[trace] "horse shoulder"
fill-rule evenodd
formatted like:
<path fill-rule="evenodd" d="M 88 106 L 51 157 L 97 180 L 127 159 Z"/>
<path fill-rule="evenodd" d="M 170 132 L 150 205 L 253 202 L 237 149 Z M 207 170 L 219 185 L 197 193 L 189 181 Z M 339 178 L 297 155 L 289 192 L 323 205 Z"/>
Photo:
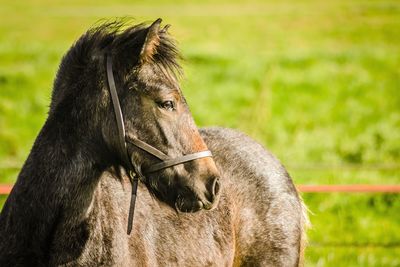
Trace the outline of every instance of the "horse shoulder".
<path fill-rule="evenodd" d="M 233 130 L 221 128 L 206 128 L 199 131 L 213 154 L 217 165 L 223 174 L 224 179 L 221 184 L 229 197 L 235 200 L 236 212 L 236 254 L 235 261 L 237 265 L 264 266 L 297 266 L 300 256 L 302 233 L 304 223 L 307 219 L 304 214 L 304 208 L 292 181 L 282 164 L 269 152 L 262 146 L 243 134 Z"/>

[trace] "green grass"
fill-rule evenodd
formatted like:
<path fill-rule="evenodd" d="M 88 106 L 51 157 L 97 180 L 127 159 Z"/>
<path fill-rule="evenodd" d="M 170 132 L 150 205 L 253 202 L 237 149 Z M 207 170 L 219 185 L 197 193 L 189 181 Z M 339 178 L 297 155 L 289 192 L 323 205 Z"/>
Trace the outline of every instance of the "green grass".
<path fill-rule="evenodd" d="M 309 231 L 310 244 L 306 254 L 309 263 L 305 266 L 400 266 L 400 260 L 399 256 L 400 248 L 400 194 L 358 194 L 350 195 L 336 193 L 328 195 L 324 194 L 304 194 L 303 197 L 309 208 L 313 213 L 310 217 L 314 227 Z"/>
<path fill-rule="evenodd" d="M 181 83 L 198 126 L 217 125 L 238 128 L 263 143 L 280 158 L 297 184 L 400 183 L 400 3 L 396 1 L 265 1 L 257 0 L 248 2 L 234 1 L 169 2 L 160 0 L 152 3 L 89 1 L 39 1 L 25 2 L 0 0 L 0 134 L 0 182 L 13 183 L 46 116 L 53 79 L 62 55 L 79 36 L 99 19 L 117 16 L 133 16 L 137 22 L 162 17 L 166 23 L 172 24 L 171 32 L 178 40 L 185 59 L 184 65 L 186 77 Z M 305 201 L 314 215 L 310 216 L 314 226 L 310 233 L 310 246 L 307 252 L 308 266 L 400 266 L 400 199 L 399 195 L 365 194 L 303 194 Z"/>

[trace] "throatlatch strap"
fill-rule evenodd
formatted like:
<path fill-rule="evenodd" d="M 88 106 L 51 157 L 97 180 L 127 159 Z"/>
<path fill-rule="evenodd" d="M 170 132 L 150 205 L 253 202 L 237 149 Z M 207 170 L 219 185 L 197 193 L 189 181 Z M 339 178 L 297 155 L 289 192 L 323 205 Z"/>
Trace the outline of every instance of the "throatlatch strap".
<path fill-rule="evenodd" d="M 135 208 L 136 199 L 137 195 L 138 182 L 138 178 L 136 174 L 134 173 L 130 173 L 129 175 L 131 182 L 132 186 L 131 197 L 130 206 L 129 210 L 128 219 L 127 234 L 130 235 L 133 225 L 133 220 Z"/>

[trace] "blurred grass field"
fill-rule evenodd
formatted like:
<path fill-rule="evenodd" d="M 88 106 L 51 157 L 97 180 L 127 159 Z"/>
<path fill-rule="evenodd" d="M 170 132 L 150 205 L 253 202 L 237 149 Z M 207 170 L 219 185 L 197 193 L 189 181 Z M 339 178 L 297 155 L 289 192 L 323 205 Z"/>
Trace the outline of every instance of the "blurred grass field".
<path fill-rule="evenodd" d="M 183 1 L 166 2 L 102 1 L 0 1 L 0 183 L 13 183 L 46 116 L 53 80 L 62 55 L 81 34 L 100 19 L 124 16 L 134 17 L 136 22 L 150 21 L 162 16 L 165 23 L 172 24 L 171 32 L 179 42 L 185 59 L 184 66 L 186 77 L 183 81 L 183 89 L 198 126 L 218 125 L 240 129 L 267 146 L 288 168 L 296 184 L 341 184 L 358 183 L 400 184 L 400 2 L 396 1 L 212 1 L 191 2 Z M 310 216 L 314 227 L 309 231 L 310 245 L 307 251 L 307 266 L 400 266 L 400 196 L 395 194 L 303 194 L 304 200 L 314 214 Z"/>

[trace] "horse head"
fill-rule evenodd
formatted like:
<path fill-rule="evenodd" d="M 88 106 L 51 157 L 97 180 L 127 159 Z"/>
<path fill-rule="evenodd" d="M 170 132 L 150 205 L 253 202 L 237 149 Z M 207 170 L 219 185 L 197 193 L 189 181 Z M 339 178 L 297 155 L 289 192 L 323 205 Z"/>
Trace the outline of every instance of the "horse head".
<path fill-rule="evenodd" d="M 207 150 L 206 144 L 202 139 L 192 117 L 187 103 L 179 86 L 179 80 L 182 72 L 179 63 L 180 56 L 174 41 L 167 32 L 168 26 L 161 28 L 159 19 L 149 26 L 142 24 L 121 30 L 121 23 L 105 24 L 89 31 L 81 37 L 65 56 L 57 76 L 57 91 L 54 91 L 50 113 L 54 113 L 58 109 L 71 101 L 81 110 L 76 114 L 83 114 L 87 133 L 96 132 L 87 142 L 91 142 L 104 153 L 103 159 L 111 165 L 119 164 L 126 167 L 123 154 L 128 151 L 130 161 L 142 171 L 142 181 L 156 197 L 183 212 L 193 212 L 203 209 L 212 209 L 217 205 L 220 193 L 219 174 L 212 157 L 203 157 L 154 171 L 146 171 L 153 165 L 159 163 L 160 159 L 138 147 L 127 142 L 126 151 L 121 151 L 118 141 L 118 132 L 110 93 L 108 86 L 106 59 L 112 60 L 112 74 L 120 104 L 126 136 L 138 139 L 162 152 L 170 158 L 175 158 Z M 75 97 L 66 102 L 67 94 L 65 89 L 75 91 Z M 72 87 L 66 81 L 74 81 Z"/>

